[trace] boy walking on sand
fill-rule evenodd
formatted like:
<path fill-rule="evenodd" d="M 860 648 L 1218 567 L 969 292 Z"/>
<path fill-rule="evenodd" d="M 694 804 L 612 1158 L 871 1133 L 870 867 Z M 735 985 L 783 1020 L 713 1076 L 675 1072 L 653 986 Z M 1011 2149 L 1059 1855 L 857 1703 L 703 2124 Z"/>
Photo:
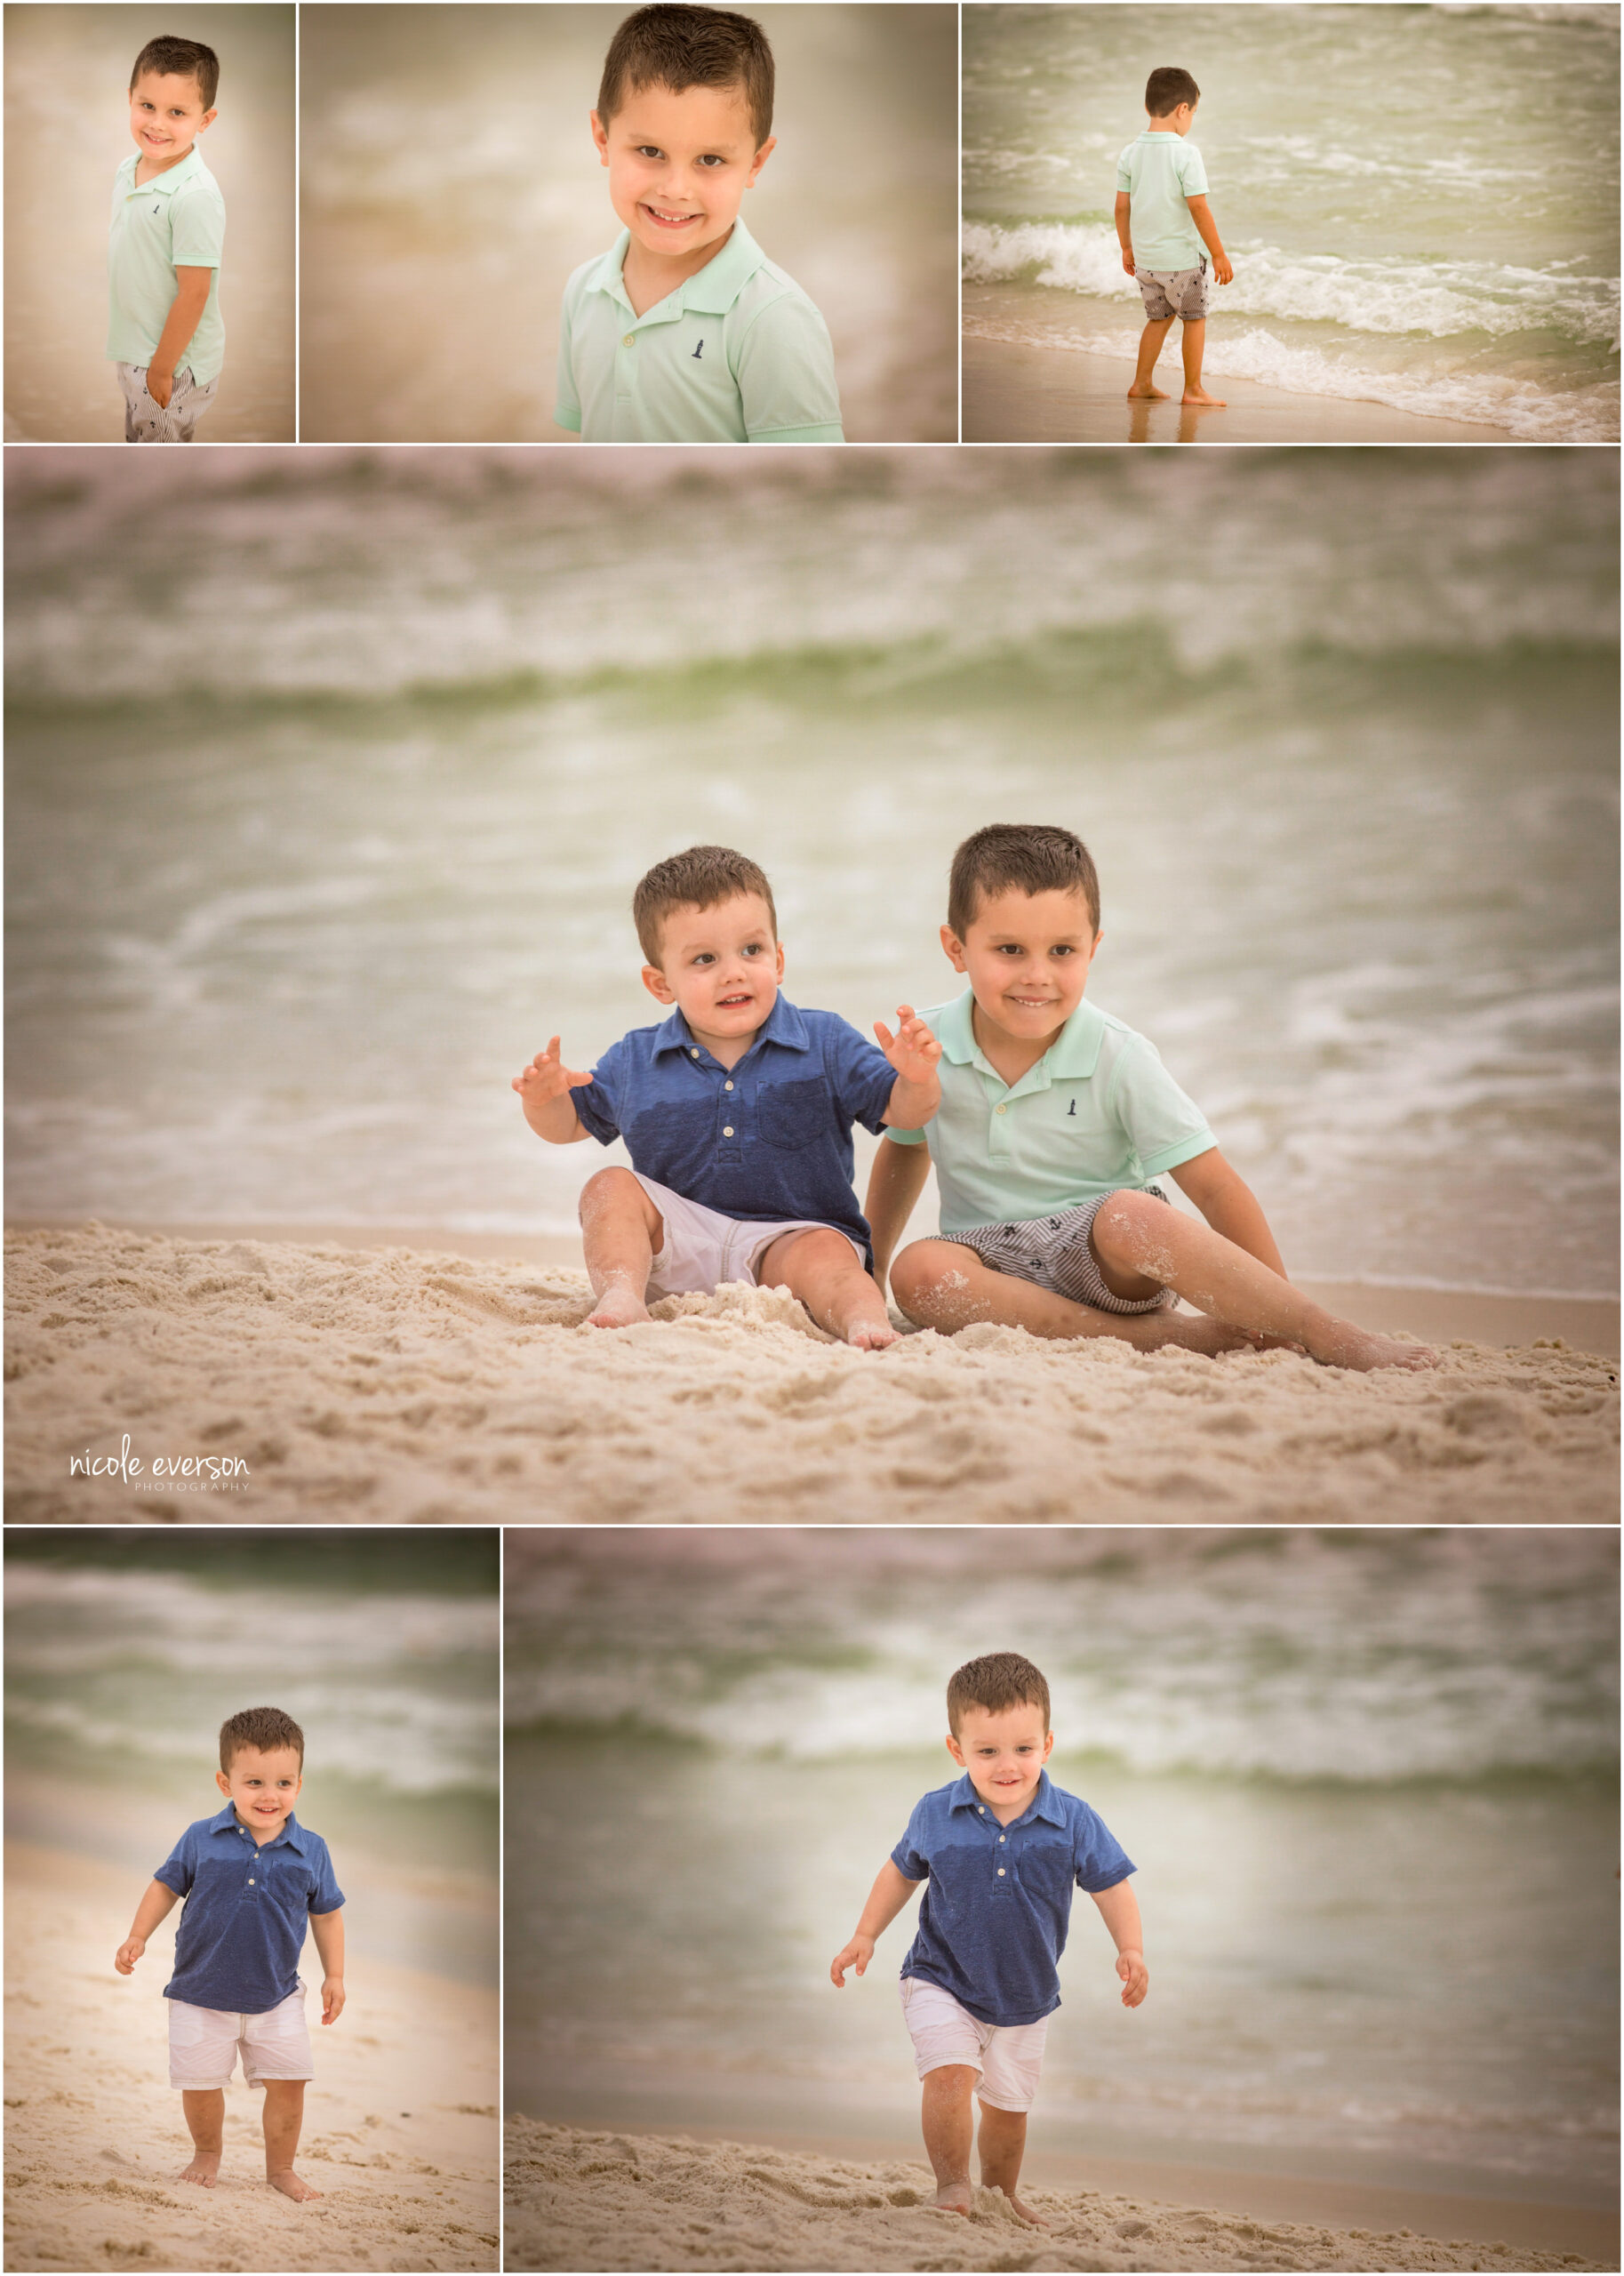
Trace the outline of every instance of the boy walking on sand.
<path fill-rule="evenodd" d="M 1207 252 L 1221 284 L 1234 276 L 1208 204 L 1206 179 L 1200 152 L 1187 140 L 1201 93 L 1190 73 L 1172 67 L 1151 72 L 1146 89 L 1147 129 L 1122 152 L 1117 164 L 1115 215 L 1124 270 L 1140 284 L 1147 317 L 1129 398 L 1166 399 L 1152 380 L 1158 354 L 1175 317 L 1183 321 L 1184 405 L 1224 408 L 1201 384 L 1207 301 Z"/>
<path fill-rule="evenodd" d="M 226 218 L 222 195 L 195 145 L 214 119 L 220 64 L 212 50 L 188 38 L 161 37 L 149 41 L 135 60 L 130 87 L 131 128 L 137 149 L 119 168 L 113 195 L 108 253 L 110 309 L 107 357 L 114 361 L 125 405 L 125 441 L 132 443 L 190 443 L 217 393 L 226 341 L 217 291 Z"/>
<path fill-rule="evenodd" d="M 987 1319 L 1055 1339 L 1114 1334 L 1146 1350 L 1172 1342 L 1212 1356 L 1260 1342 L 1295 1345 L 1323 1364 L 1358 1370 L 1436 1366 L 1431 1350 L 1369 1333 L 1333 1316 L 1290 1284 L 1260 1203 L 1221 1154 L 1201 1111 L 1165 1071 L 1152 1044 L 1084 998 L 1092 962 L 1100 945 L 1099 880 L 1086 847 L 1071 832 L 1050 827 L 992 825 L 972 835 L 953 856 L 943 950 L 971 985 L 957 999 L 920 1015 L 941 1043 L 940 1108 L 927 1137 L 940 1190 L 940 1236 L 904 1248 L 890 1272 L 895 1299 L 911 1319 L 945 1333 Z M 881 1280 L 927 1176 L 926 1134 L 892 1126 L 874 1161 L 867 1203 Z M 1175 1210 L 1154 1179 L 1172 1176 L 1206 1222 Z M 1167 1310 L 1180 1296 L 1205 1316 L 1194 1320 Z"/>
<path fill-rule="evenodd" d="M 324 1841 L 297 1823 L 292 1808 L 301 1786 L 304 1740 L 300 1727 L 281 1711 L 263 1706 L 234 1715 L 220 1728 L 218 1786 L 228 1800 L 220 1811 L 188 1827 L 140 1901 L 131 1933 L 116 1955 L 116 1970 L 129 1976 L 152 1934 L 180 1897 L 186 1900 L 176 1935 L 174 1972 L 168 1985 L 171 2086 L 179 2089 L 196 2154 L 180 2179 L 207 2188 L 214 2187 L 222 2155 L 224 2095 L 241 2050 L 245 2084 L 265 2089 L 263 2122 L 267 2183 L 298 2203 L 321 2196 L 293 2170 L 312 2060 L 298 1965 L 308 1920 L 324 1967 L 322 2023 L 335 2024 L 345 2005 L 342 1903 Z"/>
<path fill-rule="evenodd" d="M 701 845 L 658 863 L 637 886 L 632 910 L 644 955 L 643 983 L 672 1016 L 616 1042 L 589 1074 L 563 1067 L 558 1036 L 512 1083 L 531 1128 L 550 1143 L 626 1136 L 633 1167 L 600 1170 L 581 1190 L 580 1215 L 587 1268 L 596 1302 L 587 1325 L 613 1330 L 649 1319 L 648 1298 L 712 1291 L 731 1280 L 788 1287 L 823 1328 L 860 1349 L 877 1350 L 898 1341 L 873 1275 L 870 1238 L 852 1187 L 853 1122 L 873 1131 L 935 1114 L 940 1046 L 908 1006 L 900 1007 L 897 1035 L 876 1023 L 883 1052 L 835 1014 L 796 1008 L 778 992 L 785 962 L 770 885 L 758 865 L 730 849 Z"/>
<path fill-rule="evenodd" d="M 934 2208 L 966 2216 L 975 2210 L 969 2175 L 975 2095 L 981 2107 L 979 2143 L 981 2186 L 1002 2192 L 1020 2221 L 1048 2226 L 1016 2193 L 1030 2109 L 1037 2088 L 1048 2016 L 1060 2003 L 1056 1965 L 1066 1944 L 1073 1887 L 1090 1893 L 1116 1947 L 1123 2005 L 1137 2008 L 1148 1991 L 1139 1911 L 1128 1878 L 1136 1869 L 1088 1804 L 1052 1785 L 1044 1767 L 1053 1747 L 1048 1687 L 1039 1670 L 1019 1654 L 999 1653 L 972 1661 L 956 1671 L 948 1686 L 948 1751 L 964 1775 L 922 1799 L 874 1886 L 855 1933 L 830 1966 L 831 1981 L 843 1989 L 846 1967 L 864 1975 L 880 1935 L 924 1882 L 916 1935 L 901 1965 L 901 1999 L 923 2088 L 922 2129 L 937 2184 Z"/>
<path fill-rule="evenodd" d="M 748 16 L 685 4 L 640 7 L 617 28 L 606 58 L 591 130 L 622 233 L 609 252 L 572 273 L 564 296 L 555 421 L 588 442 L 828 444 L 844 440 L 829 336 L 820 314 L 803 290 L 756 245 L 738 211 L 773 148 L 774 59 L 764 32 Z"/>

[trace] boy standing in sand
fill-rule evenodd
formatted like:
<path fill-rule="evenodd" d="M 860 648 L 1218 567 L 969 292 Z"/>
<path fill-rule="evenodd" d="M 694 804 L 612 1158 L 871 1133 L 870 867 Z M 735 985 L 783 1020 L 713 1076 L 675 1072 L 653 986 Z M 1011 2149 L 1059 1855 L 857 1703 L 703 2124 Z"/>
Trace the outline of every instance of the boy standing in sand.
<path fill-rule="evenodd" d="M 622 232 L 611 252 L 572 273 L 564 296 L 555 421 L 588 442 L 828 444 L 844 440 L 829 335 L 820 313 L 802 289 L 759 250 L 738 213 L 744 192 L 754 187 L 772 149 L 773 59 L 765 35 L 752 19 L 724 10 L 681 4 L 643 6 L 618 27 L 606 58 L 591 131 Z"/>
<path fill-rule="evenodd" d="M 213 50 L 188 39 L 161 37 L 149 41 L 135 60 L 130 87 L 131 128 L 137 149 L 119 168 L 113 196 L 108 252 L 110 310 L 107 357 L 114 361 L 125 405 L 125 441 L 132 443 L 191 443 L 199 420 L 215 401 L 226 337 L 217 299 L 225 221 L 224 199 L 195 145 L 214 119 L 220 64 Z"/>
<path fill-rule="evenodd" d="M 988 1319 L 1056 1339 L 1113 1334 L 1147 1350 L 1172 1342 L 1212 1355 L 1261 1342 L 1295 1345 L 1323 1364 L 1358 1370 L 1436 1366 L 1431 1350 L 1369 1333 L 1332 1315 L 1289 1283 L 1260 1205 L 1220 1151 L 1202 1113 L 1167 1074 L 1149 1041 L 1084 999 L 1092 961 L 1101 942 L 1098 876 L 1085 845 L 1070 832 L 1052 827 L 992 825 L 964 840 L 953 856 L 943 950 L 971 985 L 959 998 L 920 1015 L 941 1044 L 941 1104 L 928 1137 L 940 1190 L 941 1236 L 904 1248 L 890 1274 L 896 1301 L 911 1319 L 946 1333 Z M 867 1202 L 880 1279 L 927 1177 L 926 1134 L 892 1126 L 875 1159 Z M 1206 1222 L 1175 1210 L 1153 1179 L 1172 1176 Z M 1180 1296 L 1206 1317 L 1192 1320 L 1168 1310 Z"/>
<path fill-rule="evenodd" d="M 188 1826 L 141 1899 L 130 1935 L 116 1954 L 116 1971 L 129 1976 L 153 1932 L 180 1897 L 186 1900 L 176 1937 L 174 1972 L 164 1995 L 170 2001 L 170 2085 L 179 2089 L 196 2154 L 180 2179 L 213 2188 L 222 2153 L 224 2095 L 241 2048 L 245 2084 L 265 2089 L 263 2124 L 267 2183 L 298 2203 L 321 2196 L 292 2170 L 313 2061 L 297 1967 L 308 1920 L 324 1967 L 322 2023 L 334 2024 L 345 2005 L 342 1903 L 324 1841 L 297 1823 L 292 1807 L 301 1788 L 304 1741 L 300 1727 L 278 1709 L 256 1707 L 230 1718 L 220 1729 L 218 1786 L 228 1800 L 220 1812 Z"/>
<path fill-rule="evenodd" d="M 874 1885 L 855 1934 L 830 1965 L 831 1981 L 843 1989 L 846 1967 L 864 1975 L 879 1936 L 924 1881 L 916 1935 L 901 1965 L 901 2000 L 923 2087 L 922 2130 L 937 2183 L 934 2208 L 966 2216 L 976 2209 L 969 2176 L 975 2095 L 981 2105 L 979 2146 L 982 2187 L 1000 2191 L 1023 2223 L 1048 2227 L 1016 2194 L 1029 2112 L 1037 2088 L 1048 2016 L 1060 2003 L 1056 1965 L 1067 1942 L 1073 1887 L 1090 1893 L 1116 1947 L 1123 2005 L 1137 2008 L 1148 1991 L 1139 1911 L 1128 1878 L 1136 1869 L 1089 1805 L 1052 1785 L 1044 1767 L 1053 1747 L 1048 1686 L 1040 1671 L 1021 1655 L 1001 1652 L 959 1668 L 948 1684 L 948 1751 L 964 1775 L 922 1799 Z"/>
<path fill-rule="evenodd" d="M 1152 378 L 1160 350 L 1175 317 L 1183 321 L 1184 405 L 1225 407 L 1201 385 L 1207 299 L 1207 251 L 1221 285 L 1234 276 L 1208 204 L 1206 177 L 1199 151 L 1187 140 L 1200 98 L 1200 90 L 1188 72 L 1169 67 L 1152 71 L 1146 88 L 1147 128 L 1121 154 L 1117 165 L 1115 216 L 1124 271 L 1140 285 L 1147 317 L 1129 398 L 1166 399 Z"/>
<path fill-rule="evenodd" d="M 589 1074 L 563 1067 L 558 1036 L 512 1083 L 531 1128 L 550 1143 L 626 1136 L 633 1167 L 600 1170 L 581 1190 L 580 1215 L 587 1268 L 596 1302 L 588 1325 L 612 1330 L 649 1319 L 648 1298 L 712 1291 L 730 1280 L 788 1288 L 823 1328 L 860 1349 L 878 1350 L 897 1341 L 872 1271 L 872 1245 L 852 1187 L 853 1122 L 875 1132 L 935 1114 L 940 1046 L 908 1006 L 900 1007 L 896 1036 L 876 1022 L 882 1051 L 833 1014 L 797 1009 L 778 992 L 786 963 L 770 885 L 758 865 L 730 849 L 700 845 L 657 864 L 638 884 L 632 909 L 645 958 L 643 983 L 672 1016 L 616 1042 Z"/>

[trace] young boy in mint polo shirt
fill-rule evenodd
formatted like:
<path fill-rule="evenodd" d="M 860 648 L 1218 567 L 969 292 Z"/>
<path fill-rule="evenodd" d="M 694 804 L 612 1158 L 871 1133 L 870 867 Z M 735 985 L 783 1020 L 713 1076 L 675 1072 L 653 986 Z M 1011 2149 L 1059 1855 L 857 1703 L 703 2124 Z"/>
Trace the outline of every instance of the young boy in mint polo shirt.
<path fill-rule="evenodd" d="M 215 400 L 226 339 L 217 294 L 226 219 L 222 194 L 195 146 L 214 119 L 220 64 L 213 50 L 189 39 L 164 36 L 149 41 L 135 60 L 130 87 L 131 128 L 137 149 L 118 169 L 113 195 L 108 252 L 110 309 L 107 357 L 115 363 L 125 405 L 125 441 L 134 443 L 190 443 L 198 420 Z"/>
<path fill-rule="evenodd" d="M 1220 284 L 1234 276 L 1208 204 L 1206 176 L 1199 151 L 1187 140 L 1201 93 L 1190 74 L 1174 67 L 1152 71 L 1146 88 L 1147 129 L 1122 152 L 1117 164 L 1115 215 L 1124 270 L 1140 284 L 1147 317 L 1130 398 L 1166 399 L 1152 378 L 1160 349 L 1175 318 L 1183 319 L 1184 404 L 1224 408 L 1202 385 L 1207 297 L 1205 245 Z"/>
<path fill-rule="evenodd" d="M 820 314 L 802 289 L 759 249 L 738 213 L 772 149 L 773 60 L 766 37 L 754 20 L 722 10 L 678 4 L 642 7 L 619 27 L 608 51 L 591 130 L 623 232 L 610 252 L 573 272 L 564 294 L 555 421 L 588 442 L 813 444 L 844 441 L 830 338 Z"/>
<path fill-rule="evenodd" d="M 1086 848 L 1070 831 L 1050 827 L 992 825 L 975 833 L 954 854 L 943 949 L 971 985 L 964 996 L 918 1015 L 940 1042 L 939 1110 L 926 1132 L 889 1127 L 874 1162 L 866 1205 L 880 1282 L 934 1160 L 940 1194 L 940 1236 L 905 1247 L 890 1270 L 893 1298 L 910 1319 L 946 1333 L 988 1319 L 1054 1339 L 1114 1334 L 1145 1350 L 1172 1342 L 1213 1356 L 1251 1343 L 1291 1344 L 1324 1364 L 1357 1369 L 1435 1366 L 1430 1350 L 1369 1333 L 1336 1318 L 1291 1285 L 1260 1204 L 1220 1150 L 1201 1111 L 1170 1076 L 1148 1039 L 1084 999 L 1091 963 L 1100 943 L 1098 877 Z M 1176 1211 L 1155 1180 L 1171 1174 L 1206 1222 Z M 1169 1309 L 1180 1296 L 1204 1316 L 1194 1319 Z"/>

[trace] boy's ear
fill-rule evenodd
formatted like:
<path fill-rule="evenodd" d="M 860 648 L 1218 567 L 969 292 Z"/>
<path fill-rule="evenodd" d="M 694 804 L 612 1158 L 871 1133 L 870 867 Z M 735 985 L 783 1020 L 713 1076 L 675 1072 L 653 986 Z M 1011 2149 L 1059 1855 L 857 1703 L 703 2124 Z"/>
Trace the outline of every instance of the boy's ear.
<path fill-rule="evenodd" d="M 223 1771 L 217 1771 L 215 1775 L 217 1785 L 221 1792 L 229 1798 L 230 1792 L 230 1787 L 228 1778 Z"/>
<path fill-rule="evenodd" d="M 642 979 L 645 989 L 663 1005 L 671 1006 L 677 1000 L 662 972 L 657 967 L 646 964 L 642 969 Z"/>
<path fill-rule="evenodd" d="M 776 146 L 776 138 L 770 137 L 756 153 L 745 186 L 747 188 L 753 188 L 768 157 Z"/>
<path fill-rule="evenodd" d="M 218 110 L 212 108 L 206 111 L 201 119 L 197 132 L 201 132 L 212 124 L 218 116 Z"/>
<path fill-rule="evenodd" d="M 598 152 L 601 164 L 607 166 L 609 163 L 607 135 L 607 127 L 596 111 L 593 110 L 589 114 L 590 127 L 593 141 Z"/>
<path fill-rule="evenodd" d="M 964 1755 L 956 1739 L 950 1732 L 944 1742 L 953 1759 L 962 1767 L 965 1767 Z"/>
<path fill-rule="evenodd" d="M 943 925 L 940 929 L 940 937 L 944 952 L 949 958 L 956 971 L 963 973 L 966 970 L 963 944 L 948 926 Z"/>

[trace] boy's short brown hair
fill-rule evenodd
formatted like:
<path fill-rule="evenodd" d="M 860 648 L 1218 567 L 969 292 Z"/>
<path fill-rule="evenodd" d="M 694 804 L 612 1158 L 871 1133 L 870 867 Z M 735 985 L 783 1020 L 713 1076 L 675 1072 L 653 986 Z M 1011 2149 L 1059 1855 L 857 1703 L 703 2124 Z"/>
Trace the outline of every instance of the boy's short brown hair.
<path fill-rule="evenodd" d="M 960 1667 L 949 1679 L 947 1695 L 949 1727 L 956 1740 L 965 1711 L 976 1707 L 996 1715 L 1026 1703 L 1041 1708 L 1045 1735 L 1050 1729 L 1051 1698 L 1045 1679 L 1031 1662 L 1017 1653 L 997 1653 L 976 1659 Z"/>
<path fill-rule="evenodd" d="M 1195 107 L 1199 101 L 1201 91 L 1189 72 L 1176 67 L 1162 67 L 1151 71 L 1146 86 L 1145 108 L 1150 117 L 1165 117 L 1185 102 Z"/>
<path fill-rule="evenodd" d="M 972 834 L 956 850 L 950 868 L 948 926 L 962 943 L 984 897 L 1014 888 L 1031 895 L 1048 891 L 1081 892 L 1086 899 L 1094 932 L 1100 929 L 1100 886 L 1094 865 L 1085 845 L 1070 831 L 1050 826 L 989 825 Z"/>
<path fill-rule="evenodd" d="M 605 126 L 623 106 L 628 93 L 655 84 L 679 94 L 691 86 L 738 87 L 748 105 L 756 149 L 770 140 L 774 102 L 774 65 L 771 47 L 761 27 L 751 18 L 725 10 L 662 1 L 636 10 L 616 28 L 605 58 L 596 107 L 599 119 Z"/>
<path fill-rule="evenodd" d="M 272 1707 L 258 1707 L 241 1711 L 226 1720 L 220 1731 L 220 1763 L 221 1771 L 228 1775 L 237 1754 L 252 1750 L 264 1754 L 291 1748 L 298 1752 L 301 1773 L 305 1749 L 304 1735 L 300 1726 L 283 1711 Z"/>
<path fill-rule="evenodd" d="M 653 866 L 638 884 L 632 901 L 634 919 L 644 956 L 651 966 L 660 965 L 664 920 L 675 909 L 687 907 L 704 911 L 738 897 L 755 894 L 765 901 L 776 941 L 776 912 L 771 886 L 759 865 L 730 848 L 703 845 L 692 847 Z"/>
<path fill-rule="evenodd" d="M 149 41 L 139 53 L 132 70 L 130 87 L 132 92 L 142 74 L 149 71 L 161 76 L 189 76 L 196 81 L 204 111 L 213 108 L 219 83 L 220 67 L 216 52 L 203 44 L 180 36 L 160 36 Z"/>

